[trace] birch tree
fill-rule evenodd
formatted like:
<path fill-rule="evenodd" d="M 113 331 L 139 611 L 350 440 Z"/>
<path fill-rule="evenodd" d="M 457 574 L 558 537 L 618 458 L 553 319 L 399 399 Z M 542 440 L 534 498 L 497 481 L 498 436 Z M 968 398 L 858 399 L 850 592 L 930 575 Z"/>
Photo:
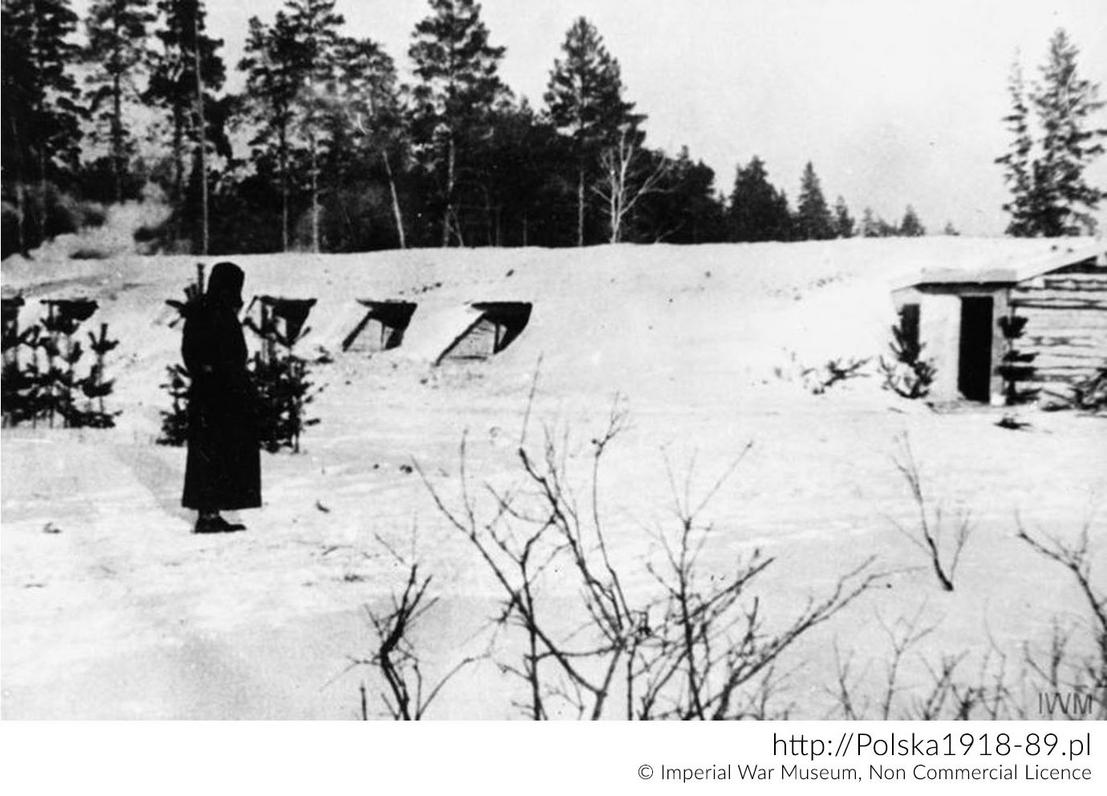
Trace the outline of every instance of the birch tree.
<path fill-rule="evenodd" d="M 600 158 L 600 178 L 593 190 L 603 203 L 608 220 L 609 243 L 619 243 L 622 239 L 626 222 L 641 199 L 657 189 L 669 166 L 669 161 L 662 157 L 650 165 L 648 155 L 636 142 L 634 132 L 629 125 L 624 125 L 615 144 L 604 149 Z"/>

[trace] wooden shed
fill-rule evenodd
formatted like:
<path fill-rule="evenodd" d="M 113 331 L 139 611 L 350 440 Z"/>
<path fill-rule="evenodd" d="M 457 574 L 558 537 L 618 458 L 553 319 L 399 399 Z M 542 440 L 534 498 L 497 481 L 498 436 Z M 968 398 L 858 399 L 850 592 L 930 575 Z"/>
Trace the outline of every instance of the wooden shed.
<path fill-rule="evenodd" d="M 1000 268 L 927 270 L 912 283 L 894 291 L 893 298 L 903 326 L 925 346 L 921 355 L 933 362 L 937 373 L 929 395 L 938 400 L 966 400 L 1000 405 L 1006 401 L 1004 365 L 1011 366 L 1010 352 L 1017 348 L 1026 386 L 1046 395 L 1071 395 L 1073 386 L 1107 368 L 1107 243 L 1101 242 L 1070 248 L 1059 242 L 1049 254 Z M 1004 332 L 1016 320 L 1021 334 L 1015 341 Z"/>

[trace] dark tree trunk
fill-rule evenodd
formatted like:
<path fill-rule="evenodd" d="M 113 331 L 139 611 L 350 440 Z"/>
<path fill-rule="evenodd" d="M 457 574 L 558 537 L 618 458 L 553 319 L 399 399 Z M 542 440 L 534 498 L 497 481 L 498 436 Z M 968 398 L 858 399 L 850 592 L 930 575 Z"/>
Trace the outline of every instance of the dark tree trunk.
<path fill-rule="evenodd" d="M 450 244 L 451 223 L 455 220 L 454 197 L 456 154 L 454 141 L 452 133 L 448 141 L 446 199 L 443 218 L 442 235 L 442 246 L 447 248 Z"/>
<path fill-rule="evenodd" d="M 183 143 L 183 115 L 178 107 L 174 107 L 173 114 L 174 129 L 173 138 L 174 175 L 173 180 L 173 200 L 177 205 L 177 211 L 174 215 L 172 234 L 174 240 L 179 239 L 181 227 L 179 217 L 187 205 L 187 201 L 183 194 L 184 164 Z"/>
<path fill-rule="evenodd" d="M 396 186 L 393 173 L 388 156 L 387 151 L 382 150 L 382 157 L 388 181 L 391 196 L 392 208 L 398 236 L 400 249 L 406 249 L 406 239 L 403 219 Z"/>
<path fill-rule="evenodd" d="M 123 197 L 124 145 L 124 135 L 122 119 L 122 91 L 119 48 L 120 44 L 120 26 L 118 14 L 113 18 L 114 38 L 115 47 L 112 56 L 112 104 L 111 137 L 115 202 L 120 203 Z"/>
<path fill-rule="evenodd" d="M 288 150 L 286 125 L 282 123 L 279 132 L 279 156 L 280 164 L 282 223 L 281 229 L 282 239 L 282 251 L 288 252 L 289 248 L 289 199 L 288 176 Z"/>
<path fill-rule="evenodd" d="M 320 212 L 318 178 L 318 155 L 313 133 L 309 138 L 310 158 L 311 165 L 310 172 L 310 186 L 312 210 L 312 250 L 315 254 L 320 252 Z"/>
<path fill-rule="evenodd" d="M 121 82 L 120 76 L 117 70 L 113 78 L 113 94 L 112 127 L 111 136 L 112 140 L 114 189 L 115 200 L 118 204 L 123 198 L 123 178 L 125 166 L 124 135 L 122 121 Z"/>
<path fill-rule="evenodd" d="M 194 66 L 195 70 L 197 115 L 199 128 L 198 141 L 199 163 L 201 174 L 201 239 L 200 254 L 207 255 L 209 248 L 209 204 L 207 162 L 206 153 L 206 126 L 204 92 L 204 87 L 201 66 L 198 21 L 194 16 L 193 23 L 194 49 Z"/>
<path fill-rule="evenodd" d="M 584 244 L 584 222 L 585 190 L 584 169 L 582 165 L 578 170 L 577 203 L 577 246 L 581 248 Z"/>

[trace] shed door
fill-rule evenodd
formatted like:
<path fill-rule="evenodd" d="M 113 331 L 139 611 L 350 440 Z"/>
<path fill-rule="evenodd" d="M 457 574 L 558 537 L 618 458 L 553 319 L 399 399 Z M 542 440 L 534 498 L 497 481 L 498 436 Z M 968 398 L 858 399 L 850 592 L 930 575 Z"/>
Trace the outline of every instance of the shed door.
<path fill-rule="evenodd" d="M 962 297 L 961 312 L 958 387 L 965 399 L 976 401 L 989 402 L 990 393 L 993 323 L 993 297 L 984 297 Z"/>

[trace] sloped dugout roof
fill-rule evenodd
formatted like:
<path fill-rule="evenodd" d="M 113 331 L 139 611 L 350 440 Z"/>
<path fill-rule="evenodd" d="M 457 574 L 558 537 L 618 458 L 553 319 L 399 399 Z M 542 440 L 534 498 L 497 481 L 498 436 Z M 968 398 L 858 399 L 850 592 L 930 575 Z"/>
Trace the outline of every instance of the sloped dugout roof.
<path fill-rule="evenodd" d="M 521 373 L 520 382 L 529 385 L 537 356 L 543 355 L 543 379 L 577 391 L 587 384 L 626 390 L 629 379 L 685 386 L 680 374 L 694 372 L 700 378 L 744 379 L 751 373 L 771 375 L 789 350 L 804 362 L 820 362 L 847 354 L 876 355 L 886 348 L 887 326 L 894 322 L 890 290 L 918 282 L 923 269 L 950 268 L 964 270 L 1038 262 L 1059 252 L 1052 247 L 1079 248 L 1097 243 L 1094 238 L 1058 240 L 929 236 L 914 238 L 872 238 L 792 243 L 715 244 L 694 246 L 626 244 L 567 249 L 428 249 L 321 255 L 298 253 L 231 256 L 246 273 L 247 294 L 319 298 L 310 318 L 312 330 L 296 347 L 301 357 L 336 350 L 367 311 L 355 298 L 379 295 L 419 303 L 401 347 L 385 359 L 431 363 L 475 317 L 470 301 L 533 302 L 535 312 L 524 334 L 498 357 L 498 371 Z M 101 317 L 123 341 L 118 358 L 135 357 L 120 376 L 120 384 L 159 384 L 166 364 L 179 358 L 179 328 L 168 325 L 177 315 L 164 301 L 183 297 L 182 288 L 195 281 L 196 257 L 182 255 L 121 257 L 109 260 L 29 260 L 13 254 L 0 267 L 9 295 L 24 294 L 21 323 L 44 314 L 39 298 L 89 297 L 101 302 Z M 358 362 L 358 367 L 383 367 L 381 357 L 373 364 Z"/>
<path fill-rule="evenodd" d="M 961 262 L 944 267 L 927 267 L 897 288 L 902 288 L 929 285 L 1008 285 L 1024 281 L 1060 268 L 1094 258 L 1101 264 L 1107 263 L 1107 243 L 1097 238 L 1074 238 L 1069 240 L 1047 239 L 1024 240 L 1021 248 L 976 254 L 975 261 Z"/>

